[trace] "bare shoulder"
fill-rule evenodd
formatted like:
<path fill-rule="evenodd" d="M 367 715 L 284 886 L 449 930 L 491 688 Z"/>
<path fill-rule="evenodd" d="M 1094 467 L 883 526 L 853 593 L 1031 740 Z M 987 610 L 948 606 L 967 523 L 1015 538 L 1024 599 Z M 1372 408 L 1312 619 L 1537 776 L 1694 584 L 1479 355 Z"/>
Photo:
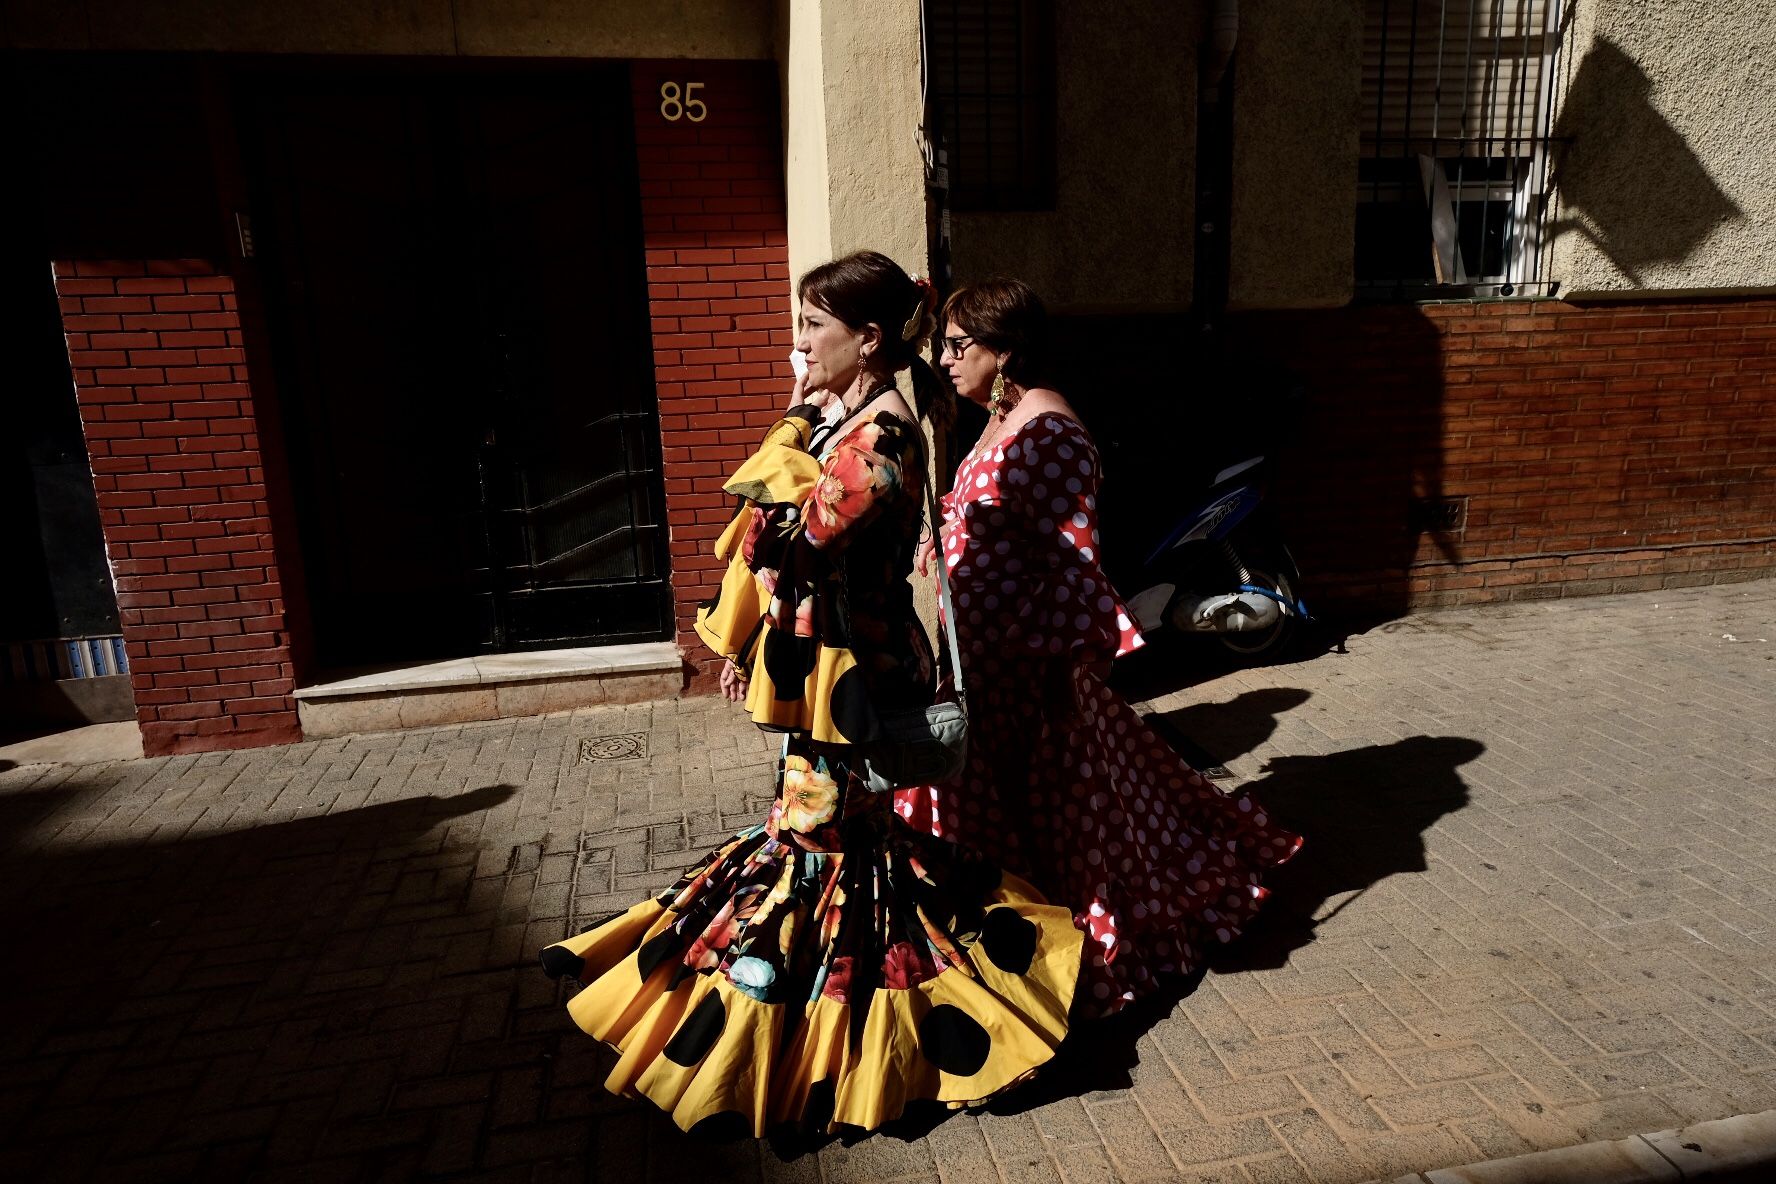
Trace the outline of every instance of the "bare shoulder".
<path fill-rule="evenodd" d="M 914 424 L 918 423 L 918 418 L 898 391 L 884 393 L 874 408 L 879 413 L 885 413 L 893 415 Z"/>
<path fill-rule="evenodd" d="M 1026 392 L 1018 408 L 1025 422 L 1045 416 L 1059 416 L 1071 420 L 1083 429 L 1083 423 L 1073 406 L 1057 391 L 1047 388 L 1032 388 Z"/>

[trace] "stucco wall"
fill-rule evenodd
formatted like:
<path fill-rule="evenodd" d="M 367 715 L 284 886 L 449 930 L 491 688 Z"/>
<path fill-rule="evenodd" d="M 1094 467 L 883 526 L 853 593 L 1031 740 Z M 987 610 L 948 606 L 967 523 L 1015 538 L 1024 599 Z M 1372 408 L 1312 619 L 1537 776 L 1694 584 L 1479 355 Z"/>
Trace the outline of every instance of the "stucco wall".
<path fill-rule="evenodd" d="M 1551 255 L 1552 277 L 1561 282 L 1563 296 L 1684 290 L 1766 289 L 1776 285 L 1776 78 L 1776 0 L 1575 0 L 1559 73 L 1563 84 L 1555 135 L 1570 138 L 1559 154 Z"/>
<path fill-rule="evenodd" d="M 863 248 L 882 251 L 913 273 L 928 271 L 923 163 L 916 138 L 921 116 L 918 73 L 918 0 L 789 0 L 786 78 L 788 199 L 791 278 L 830 258 Z"/>
<path fill-rule="evenodd" d="M 278 53 L 771 59 L 774 8 L 770 0 L 418 0 L 66 0 L 6 0 L 0 7 L 0 46 L 25 49 L 156 51 L 222 51 Z"/>
<path fill-rule="evenodd" d="M 1028 280 L 1056 309 L 1078 311 L 1182 308 L 1190 299 L 1192 267 L 1197 54 L 1202 25 L 1201 3 L 1154 4 L 1148 0 L 1108 0 L 1093 4 L 1056 4 L 1057 144 L 1057 201 L 1052 212 L 955 213 L 952 223 L 953 263 L 959 282 L 1003 273 Z"/>
<path fill-rule="evenodd" d="M 1234 184 L 1232 189 L 1230 307 L 1251 309 L 1331 307 L 1345 304 L 1352 294 L 1359 135 L 1359 72 L 1364 16 L 1363 0 L 1270 0 L 1242 5 L 1234 100 Z"/>

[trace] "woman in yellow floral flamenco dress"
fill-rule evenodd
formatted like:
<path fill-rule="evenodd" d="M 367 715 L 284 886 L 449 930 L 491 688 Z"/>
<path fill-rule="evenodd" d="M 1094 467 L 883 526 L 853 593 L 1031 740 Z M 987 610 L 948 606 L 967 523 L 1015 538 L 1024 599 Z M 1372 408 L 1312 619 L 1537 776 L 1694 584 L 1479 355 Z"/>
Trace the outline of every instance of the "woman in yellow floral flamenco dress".
<path fill-rule="evenodd" d="M 787 412 L 725 486 L 742 504 L 716 549 L 729 566 L 717 596 L 698 612 L 697 632 L 728 663 L 721 688 L 763 728 L 784 734 L 776 800 L 765 818 L 707 856 L 664 893 L 542 952 L 545 970 L 582 984 L 567 1006 L 575 1023 L 619 1053 L 606 1087 L 653 1100 L 685 1130 L 719 1137 L 758 1136 L 780 1126 L 816 1132 L 879 1127 L 916 1101 L 966 1107 L 1022 1081 L 1049 1059 L 1065 1034 L 1083 943 L 1066 908 L 1048 905 L 1031 887 L 942 840 L 913 832 L 859 776 L 859 747 L 874 741 L 881 713 L 930 703 L 934 664 L 907 582 L 922 521 L 925 437 L 891 379 L 910 365 L 921 410 L 949 412 L 948 395 L 914 349 L 931 328 L 931 292 L 882 255 L 865 251 L 818 267 L 801 279 L 799 349 L 809 362 Z"/>

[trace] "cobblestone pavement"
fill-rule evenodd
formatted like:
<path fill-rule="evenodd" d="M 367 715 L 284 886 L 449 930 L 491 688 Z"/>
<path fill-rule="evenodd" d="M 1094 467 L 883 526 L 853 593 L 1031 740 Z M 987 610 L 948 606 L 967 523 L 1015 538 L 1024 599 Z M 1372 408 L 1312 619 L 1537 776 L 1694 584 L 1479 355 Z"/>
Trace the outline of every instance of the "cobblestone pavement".
<path fill-rule="evenodd" d="M 531 967 L 538 947 L 670 880 L 685 861 L 760 813 L 771 784 L 771 744 L 712 698 L 224 754 L 0 771 L 0 896 L 11 955 L 0 1044 L 0 1176 L 7 1179 L 576 1180 L 1356 1181 L 1776 1107 L 1776 871 L 1776 580 L 1733 586 L 1418 615 L 1349 639 L 1348 653 L 1202 681 L 1151 706 L 1308 833 L 1312 846 L 1288 871 L 1267 924 L 1189 995 L 1110 1026 L 1037 1083 L 984 1112 L 782 1158 L 763 1145 L 692 1146 L 650 1108 L 603 1094 L 604 1055 L 568 1026 L 559 989 Z"/>

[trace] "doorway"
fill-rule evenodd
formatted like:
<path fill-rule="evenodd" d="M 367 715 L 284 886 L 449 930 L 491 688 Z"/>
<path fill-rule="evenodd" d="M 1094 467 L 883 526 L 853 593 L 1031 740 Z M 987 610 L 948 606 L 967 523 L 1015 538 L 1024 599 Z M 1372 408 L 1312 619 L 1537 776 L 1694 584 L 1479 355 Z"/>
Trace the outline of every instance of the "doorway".
<path fill-rule="evenodd" d="M 255 74 L 239 88 L 252 203 L 247 229 L 261 275 L 279 396 L 283 408 L 318 663 L 337 667 L 664 638 L 673 626 L 627 67 L 616 65 L 521 71 L 476 66 L 328 66 Z"/>

